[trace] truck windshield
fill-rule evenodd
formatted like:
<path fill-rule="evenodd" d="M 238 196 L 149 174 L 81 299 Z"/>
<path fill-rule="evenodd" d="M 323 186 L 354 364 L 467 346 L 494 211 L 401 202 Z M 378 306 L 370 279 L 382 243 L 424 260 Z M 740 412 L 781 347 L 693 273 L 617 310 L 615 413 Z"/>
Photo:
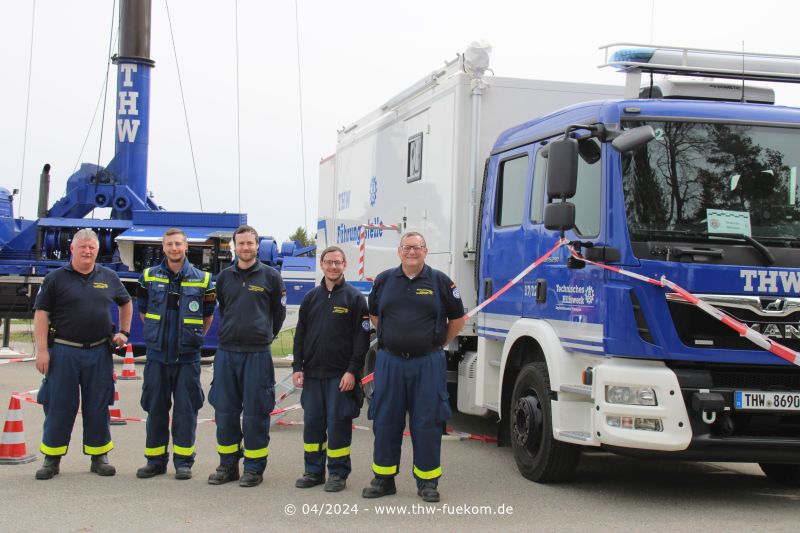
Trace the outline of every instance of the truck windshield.
<path fill-rule="evenodd" d="M 708 241 L 734 237 L 750 237 L 768 246 L 800 246 L 800 207 L 798 195 L 797 169 L 800 164 L 800 130 L 752 125 L 669 121 L 630 122 L 624 124 L 626 129 L 645 124 L 651 125 L 657 134 L 654 140 L 623 158 L 623 185 L 628 226 L 633 241 L 676 241 L 681 240 Z"/>

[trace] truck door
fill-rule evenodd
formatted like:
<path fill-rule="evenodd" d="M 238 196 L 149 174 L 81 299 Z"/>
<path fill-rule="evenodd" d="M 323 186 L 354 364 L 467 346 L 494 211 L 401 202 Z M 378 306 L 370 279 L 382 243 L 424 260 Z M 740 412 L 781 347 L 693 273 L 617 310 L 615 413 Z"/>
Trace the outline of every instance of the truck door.
<path fill-rule="evenodd" d="M 492 157 L 482 205 L 482 232 L 479 299 L 483 301 L 499 290 L 518 274 L 526 266 L 526 232 L 530 229 L 529 218 L 530 177 L 532 170 L 532 146 L 526 146 Z M 491 304 L 480 314 L 479 325 L 480 332 L 487 337 L 504 338 L 511 326 L 522 314 L 523 284 L 519 283 L 512 287 Z"/>
<path fill-rule="evenodd" d="M 577 351 L 595 353 L 602 351 L 602 326 L 605 302 L 604 287 L 605 271 L 595 267 L 571 268 L 567 265 L 568 250 L 563 246 L 552 258 L 530 273 L 525 281 L 527 285 L 536 284 L 538 297 L 526 298 L 524 306 L 525 316 L 545 318 L 550 320 L 565 347 Z M 587 150 L 587 153 L 595 153 L 596 157 L 579 157 L 576 195 L 571 199 L 576 209 L 576 227 L 565 234 L 568 240 L 595 243 L 602 242 L 604 213 L 609 210 L 603 186 L 602 171 L 604 158 L 600 159 L 601 148 L 595 138 L 584 141 L 597 143 L 596 150 Z M 534 259 L 551 248 L 560 237 L 557 231 L 546 230 L 539 222 L 531 233 L 539 237 L 530 239 L 530 256 Z M 546 175 L 546 160 L 539 156 L 536 161 L 534 182 L 543 182 Z M 535 206 L 541 222 L 542 201 Z M 538 249 L 534 251 L 533 247 L 538 244 Z"/>

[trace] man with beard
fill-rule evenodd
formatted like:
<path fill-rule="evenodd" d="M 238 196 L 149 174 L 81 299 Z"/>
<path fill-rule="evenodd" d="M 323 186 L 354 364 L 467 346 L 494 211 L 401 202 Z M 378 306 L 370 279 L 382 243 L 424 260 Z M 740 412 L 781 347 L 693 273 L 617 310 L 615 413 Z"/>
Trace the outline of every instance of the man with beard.
<path fill-rule="evenodd" d="M 299 488 L 308 488 L 324 483 L 326 492 L 337 492 L 343 490 L 351 470 L 350 448 L 352 437 L 352 420 L 358 416 L 362 399 L 361 387 L 358 382 L 369 345 L 370 322 L 365 298 L 358 290 L 344 280 L 344 272 L 347 266 L 345 254 L 339 247 L 330 246 L 320 254 L 320 267 L 325 277 L 318 286 L 307 293 L 301 304 L 294 342 L 293 385 L 303 389 L 301 400 L 304 411 L 304 445 L 305 473 L 294 485 Z M 329 477 L 325 482 L 326 455 Z"/>
<path fill-rule="evenodd" d="M 198 412 L 205 400 L 200 381 L 200 353 L 205 335 L 211 324 L 216 303 L 215 287 L 210 275 L 192 266 L 187 259 L 188 244 L 186 235 L 181 229 L 171 228 L 164 233 L 163 240 L 164 259 L 161 264 L 145 269 L 139 280 L 137 295 L 139 312 L 144 324 L 144 334 L 147 350 L 141 405 L 147 413 L 145 454 L 147 464 L 137 470 L 137 478 L 151 478 L 165 473 L 168 457 L 170 411 L 172 407 L 173 461 L 176 479 L 187 480 L 191 478 L 195 455 L 194 448 Z"/>
<path fill-rule="evenodd" d="M 258 261 L 259 238 L 255 229 L 243 224 L 233 234 L 236 262 L 217 276 L 217 289 L 221 320 L 218 349 L 215 356 L 213 381 L 209 396 L 210 403 L 214 406 L 217 429 L 217 447 L 221 463 L 208 479 L 209 484 L 218 485 L 238 480 L 241 487 L 254 487 L 262 482 L 269 452 L 270 413 L 275 406 L 274 373 L 270 344 L 280 331 L 286 315 L 286 293 L 282 279 L 278 271 Z M 239 480 L 239 459 L 244 456 L 244 472 Z"/>

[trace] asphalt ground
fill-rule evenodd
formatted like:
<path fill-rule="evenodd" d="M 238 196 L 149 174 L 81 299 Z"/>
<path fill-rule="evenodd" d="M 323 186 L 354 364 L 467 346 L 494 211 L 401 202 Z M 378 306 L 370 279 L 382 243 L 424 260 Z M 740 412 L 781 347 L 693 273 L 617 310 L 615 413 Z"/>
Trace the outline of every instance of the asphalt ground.
<path fill-rule="evenodd" d="M 135 422 L 111 427 L 115 448 L 109 456 L 118 474 L 104 479 L 88 472 L 89 458 L 81 454 L 81 419 L 78 415 L 69 453 L 62 462 L 61 473 L 51 481 L 36 481 L 33 474 L 43 464 L 37 451 L 41 436 L 43 416 L 40 406 L 24 402 L 22 408 L 28 453 L 38 454 L 36 462 L 19 465 L 0 465 L 0 531 L 278 531 L 341 531 L 476 530 L 493 531 L 798 531 L 800 490 L 771 484 L 755 465 L 641 461 L 602 453 L 584 454 L 576 482 L 559 485 L 538 485 L 519 476 L 510 449 L 474 440 L 444 440 L 442 450 L 444 475 L 440 484 L 442 500 L 439 504 L 423 504 L 416 494 L 410 470 L 411 442 L 405 439 L 397 495 L 375 500 L 365 500 L 359 495 L 371 478 L 372 433 L 356 429 L 352 446 L 353 471 L 345 491 L 334 494 L 324 492 L 321 486 L 304 490 L 294 488 L 294 480 L 302 474 L 302 425 L 273 426 L 269 461 L 263 485 L 244 489 L 233 483 L 221 486 L 209 486 L 205 480 L 218 464 L 213 423 L 200 423 L 197 432 L 197 459 L 191 481 L 176 481 L 171 465 L 166 475 L 147 480 L 136 479 L 135 470 L 143 464 L 144 424 Z M 41 378 L 31 362 L 0 365 L 0 400 L 4 409 L 12 392 L 36 389 Z M 142 381 L 119 381 L 120 401 L 123 417 L 145 417 L 138 403 Z M 494 421 L 456 414 L 447 424 L 454 429 L 480 435 L 494 435 Z M 203 365 L 202 379 L 206 392 L 211 380 L 211 365 Z M 292 411 L 284 420 L 301 422 L 302 411 Z M 208 404 L 200 411 L 200 418 L 213 418 L 213 410 Z M 290 369 L 282 366 L 275 370 L 279 380 L 289 375 Z M 299 402 L 297 393 L 281 403 L 281 408 Z M 356 424 L 369 427 L 365 408 Z M 117 375 L 121 373 L 122 359 L 116 358 Z M 144 368 L 140 361 L 136 366 L 139 376 Z"/>

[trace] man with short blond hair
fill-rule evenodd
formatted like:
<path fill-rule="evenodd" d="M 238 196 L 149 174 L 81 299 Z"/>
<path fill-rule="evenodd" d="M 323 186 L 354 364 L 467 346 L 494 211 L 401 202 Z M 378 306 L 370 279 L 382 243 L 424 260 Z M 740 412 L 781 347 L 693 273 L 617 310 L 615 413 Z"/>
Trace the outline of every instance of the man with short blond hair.
<path fill-rule="evenodd" d="M 45 418 L 41 449 L 45 456 L 44 464 L 36 473 L 36 479 L 50 479 L 59 473 L 61 457 L 66 454 L 79 403 L 82 409 L 84 454 L 91 456 L 90 471 L 102 476 L 113 476 L 116 471 L 108 462 L 107 454 L 113 447 L 109 425 L 109 408 L 114 396 L 113 365 L 111 343 L 119 347 L 127 344 L 132 314 L 131 298 L 115 272 L 96 264 L 99 245 L 96 233 L 90 229 L 82 229 L 76 233 L 70 245 L 70 263 L 48 274 L 44 279 L 35 301 L 34 328 L 36 343 L 36 369 L 45 376 L 36 399 L 44 408 Z M 109 306 L 113 301 L 119 308 L 120 331 L 115 334 Z"/>
<path fill-rule="evenodd" d="M 200 354 L 205 335 L 211 324 L 216 303 L 216 290 L 210 274 L 193 267 L 187 259 L 188 244 L 185 232 L 177 228 L 170 228 L 164 232 L 162 245 L 165 257 L 161 264 L 145 269 L 140 277 L 137 295 L 139 312 L 144 325 L 144 334 L 147 350 L 141 405 L 147 413 L 145 457 L 148 463 L 137 470 L 137 478 L 149 478 L 166 473 L 169 456 L 167 449 L 170 433 L 170 408 L 172 413 L 173 462 L 178 480 L 189 480 L 192 476 L 191 469 L 194 463 L 197 414 L 205 399 L 200 380 Z"/>

